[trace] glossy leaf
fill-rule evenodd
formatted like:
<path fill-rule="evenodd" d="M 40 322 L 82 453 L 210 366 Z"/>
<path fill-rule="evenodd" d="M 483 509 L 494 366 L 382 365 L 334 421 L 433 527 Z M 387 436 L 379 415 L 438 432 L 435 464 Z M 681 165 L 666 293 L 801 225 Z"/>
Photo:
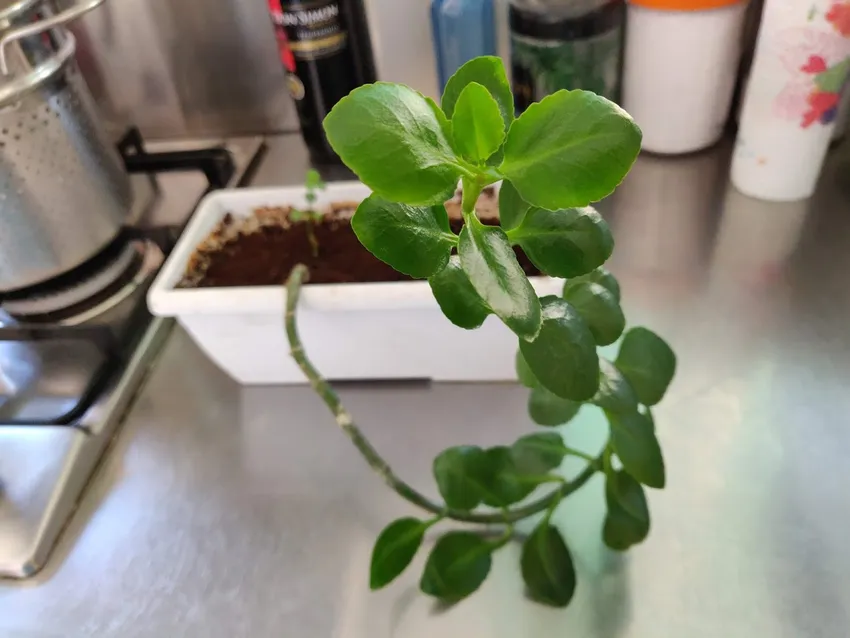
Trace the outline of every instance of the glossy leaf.
<path fill-rule="evenodd" d="M 606 544 L 613 549 L 623 551 L 635 544 L 642 542 L 648 535 L 650 527 L 650 517 L 645 495 L 642 486 L 626 472 L 616 471 L 606 477 L 606 495 L 607 513 L 603 528 L 603 539 Z"/>
<path fill-rule="evenodd" d="M 556 607 L 565 607 L 572 599 L 576 586 L 576 575 L 573 563 L 566 544 L 557 528 L 545 521 L 533 531 L 524 543 L 521 558 L 521 572 L 529 594 L 533 600 Z"/>
<path fill-rule="evenodd" d="M 600 284 L 586 282 L 575 284 L 565 289 L 563 298 L 575 308 L 587 324 L 598 346 L 603 346 L 612 344 L 620 337 L 625 327 L 626 320 L 618 302 L 613 294 Z"/>
<path fill-rule="evenodd" d="M 645 494 L 642 485 L 625 471 L 612 471 L 606 478 L 606 500 L 609 508 L 618 507 L 631 517 L 645 525 L 644 537 L 648 533 L 650 522 L 650 515 Z"/>
<path fill-rule="evenodd" d="M 617 367 L 621 371 L 635 391 L 640 402 L 649 406 L 654 405 L 662 399 L 675 373 L 676 365 L 676 356 L 666 342 L 654 333 L 644 327 L 637 327 L 628 331 L 623 339 L 616 362 Z"/>
<path fill-rule="evenodd" d="M 655 430 L 655 426 L 654 417 L 650 408 L 646 406 L 642 406 L 641 412 L 649 422 L 651 427 L 654 432 Z"/>
<path fill-rule="evenodd" d="M 596 393 L 599 383 L 599 366 L 595 343 L 591 332 L 576 310 L 564 300 L 554 296 L 548 296 L 541 299 L 543 320 L 539 335 L 532 341 L 520 340 L 520 348 L 527 363 L 540 384 L 559 397 L 576 401 L 588 400 Z"/>
<path fill-rule="evenodd" d="M 458 255 L 452 255 L 444 269 L 429 278 L 429 283 L 433 294 L 444 315 L 454 324 L 465 329 L 474 329 L 480 327 L 491 311 L 472 286 L 462 269 Z"/>
<path fill-rule="evenodd" d="M 617 413 L 608 411 L 606 414 L 611 427 L 611 443 L 625 470 L 636 479 L 645 485 L 659 489 L 665 487 L 665 467 L 659 443 L 648 419 L 638 412 L 625 412 Z"/>
<path fill-rule="evenodd" d="M 536 336 L 541 326 L 541 307 L 535 292 L 519 264 L 502 228 L 485 226 L 471 217 L 461 232 L 458 247 L 461 265 L 471 284 L 481 298 L 504 323 L 516 334 L 526 340 Z"/>
<path fill-rule="evenodd" d="M 542 271 L 554 277 L 573 277 L 587 273 L 604 263 L 612 253 L 614 242 L 607 224 L 597 212 L 590 207 L 552 211 L 530 207 L 519 226 L 510 230 L 507 235 L 512 243 L 519 244 L 532 262 Z"/>
<path fill-rule="evenodd" d="M 389 202 L 374 193 L 359 205 L 351 221 L 351 226 L 361 244 L 374 255 L 400 272 L 416 278 L 427 278 L 444 269 L 448 262 L 455 239 L 450 231 L 446 209 L 442 204 L 429 207 L 415 207 L 404 204 Z"/>
<path fill-rule="evenodd" d="M 601 285 L 610 291 L 614 296 L 619 304 L 621 297 L 620 285 L 617 280 L 607 269 L 600 267 L 587 274 L 568 280 L 564 286 L 564 294 L 572 286 L 583 283 L 596 283 Z"/>
<path fill-rule="evenodd" d="M 521 351 L 518 349 L 515 359 L 515 368 L 519 382 L 524 386 L 530 388 L 534 388 L 540 385 L 524 358 Z"/>
<path fill-rule="evenodd" d="M 514 118 L 514 103 L 512 91 L 508 82 L 503 63 L 500 57 L 493 56 L 482 56 L 473 59 L 461 66 L 449 79 L 444 90 L 441 102 L 442 109 L 450 119 L 454 116 L 455 107 L 464 88 L 471 82 L 475 82 L 485 87 L 498 105 L 504 124 L 504 131 L 509 128 Z"/>
<path fill-rule="evenodd" d="M 500 188 L 499 195 L 499 213 L 500 225 L 506 231 L 513 229 L 520 225 L 531 206 L 521 198 L 513 185 L 508 181 L 503 181 Z"/>
<path fill-rule="evenodd" d="M 606 410 L 614 412 L 635 412 L 638 408 L 637 397 L 626 379 L 613 363 L 601 357 L 599 361 L 600 369 L 600 382 L 598 391 L 590 402 Z"/>
<path fill-rule="evenodd" d="M 433 472 L 439 491 L 448 507 L 463 510 L 472 510 L 484 499 L 486 472 L 486 461 L 484 450 L 476 446 L 459 446 L 445 449 L 433 461 Z"/>
<path fill-rule="evenodd" d="M 517 472 L 522 475 L 542 476 L 558 468 L 561 464 L 568 451 L 564 444 L 561 436 L 556 432 L 540 432 L 521 437 L 511 447 L 511 452 Z"/>
<path fill-rule="evenodd" d="M 470 82 L 463 90 L 458 98 L 452 118 L 452 125 L 455 147 L 463 156 L 475 163 L 480 163 L 487 159 L 501 147 L 505 137 L 505 125 L 496 102 L 485 87 L 475 82 Z"/>
<path fill-rule="evenodd" d="M 485 580 L 490 570 L 492 545 L 473 532 L 457 531 L 445 534 L 437 541 L 428 558 L 419 586 L 423 592 L 446 602 L 457 602 L 474 592 Z"/>
<path fill-rule="evenodd" d="M 500 172 L 513 183 L 524 200 L 535 206 L 551 210 L 585 206 L 610 194 L 623 179 L 640 151 L 641 135 L 639 128 L 625 111 L 612 102 L 591 92 L 579 90 L 560 90 L 531 105 L 511 126 L 504 146 L 504 159 L 499 168 Z"/>
<path fill-rule="evenodd" d="M 485 480 L 487 487 L 483 497 L 483 502 L 492 507 L 506 507 L 521 500 L 531 492 L 539 482 L 539 477 L 521 477 L 515 465 L 511 449 L 504 446 L 498 446 L 485 450 L 486 479 Z"/>
<path fill-rule="evenodd" d="M 540 386 L 532 388 L 529 395 L 528 406 L 529 415 L 536 424 L 544 426 L 558 426 L 569 422 L 579 411 L 581 404 L 575 401 L 557 396 L 544 387 Z"/>
<path fill-rule="evenodd" d="M 371 559 L 370 588 L 375 591 L 387 585 L 403 572 L 413 559 L 420 546 L 426 530 L 430 524 L 414 518 L 401 518 L 390 523 L 380 534 L 374 546 Z"/>
<path fill-rule="evenodd" d="M 323 125 L 330 144 L 339 157 L 369 187 L 386 199 L 416 206 L 442 204 L 453 194 L 461 174 L 448 134 L 448 122 L 442 111 L 434 108 L 421 94 L 403 85 L 379 82 L 359 87 L 338 102 L 324 120 Z"/>

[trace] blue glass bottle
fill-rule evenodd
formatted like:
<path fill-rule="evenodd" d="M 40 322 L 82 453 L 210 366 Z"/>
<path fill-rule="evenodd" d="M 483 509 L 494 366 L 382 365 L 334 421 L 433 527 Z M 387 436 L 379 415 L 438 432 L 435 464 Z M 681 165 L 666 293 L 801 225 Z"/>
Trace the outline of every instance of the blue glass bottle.
<path fill-rule="evenodd" d="M 493 0 L 431 0 L 431 14 L 438 79 L 441 93 L 450 76 L 464 63 L 477 56 L 486 55 L 496 55 L 496 38 Z"/>

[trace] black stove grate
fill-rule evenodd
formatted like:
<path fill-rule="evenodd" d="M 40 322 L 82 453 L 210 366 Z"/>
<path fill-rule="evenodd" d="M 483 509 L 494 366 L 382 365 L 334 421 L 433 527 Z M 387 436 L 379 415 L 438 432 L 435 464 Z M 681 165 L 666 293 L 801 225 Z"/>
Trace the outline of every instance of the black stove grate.
<path fill-rule="evenodd" d="M 65 342 L 81 340 L 90 344 L 101 353 L 101 363 L 93 371 L 78 399 L 73 406 L 50 418 L 40 417 L 36 419 L 16 418 L 0 420 L 0 426 L 65 426 L 81 428 L 79 421 L 114 379 L 122 373 L 128 357 L 132 355 L 135 343 L 141 335 L 139 329 L 145 325 L 150 316 L 142 302 L 118 338 L 114 329 L 107 325 L 64 326 L 52 324 L 34 324 L 0 325 L 0 342 L 43 343 L 53 340 Z M 227 187 L 235 173 L 236 167 L 230 153 L 225 147 L 217 146 L 198 150 L 150 153 L 145 150 L 143 138 L 135 127 L 128 130 L 117 146 L 129 173 L 154 173 L 180 171 L 200 171 L 207 177 L 209 191 Z M 20 291 L 4 292 L 0 297 L 0 308 L 4 302 L 42 297 L 66 289 L 98 272 L 116 260 L 129 243 L 140 240 L 153 241 L 166 256 L 171 250 L 176 239 L 174 229 L 166 228 L 143 229 L 126 226 L 100 253 L 74 269 L 45 282 Z"/>

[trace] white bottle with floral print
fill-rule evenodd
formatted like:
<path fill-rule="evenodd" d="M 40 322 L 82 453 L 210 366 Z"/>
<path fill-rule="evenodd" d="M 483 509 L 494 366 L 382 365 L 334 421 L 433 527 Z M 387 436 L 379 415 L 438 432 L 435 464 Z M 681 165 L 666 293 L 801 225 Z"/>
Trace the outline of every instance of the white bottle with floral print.
<path fill-rule="evenodd" d="M 744 102 L 732 165 L 732 184 L 745 194 L 767 200 L 790 201 L 808 198 L 814 191 L 835 123 L 840 96 L 850 68 L 850 0 L 766 0 L 755 56 Z"/>

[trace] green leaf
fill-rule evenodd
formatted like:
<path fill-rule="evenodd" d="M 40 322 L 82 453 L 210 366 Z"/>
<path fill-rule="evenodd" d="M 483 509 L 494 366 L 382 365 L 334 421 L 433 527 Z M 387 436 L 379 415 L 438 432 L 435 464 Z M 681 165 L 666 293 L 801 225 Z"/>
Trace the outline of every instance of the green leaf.
<path fill-rule="evenodd" d="M 554 296 L 548 296 L 541 299 L 543 320 L 539 335 L 532 341 L 520 340 L 520 349 L 533 374 L 543 386 L 559 397 L 576 401 L 584 401 L 594 396 L 599 386 L 599 365 L 594 339 L 589 329 L 576 310 L 564 300 Z"/>
<path fill-rule="evenodd" d="M 531 492 L 539 483 L 540 476 L 528 477 L 521 477 L 514 463 L 511 449 L 504 446 L 498 446 L 485 450 L 486 482 L 487 489 L 484 493 L 483 502 L 492 507 L 507 507 L 521 500 Z"/>
<path fill-rule="evenodd" d="M 498 105 L 506 131 L 514 120 L 514 104 L 512 91 L 508 82 L 501 58 L 494 56 L 481 56 L 473 59 L 461 66 L 449 79 L 444 90 L 441 102 L 442 109 L 448 117 L 452 118 L 461 93 L 470 82 L 475 82 L 485 87 Z"/>
<path fill-rule="evenodd" d="M 534 290 L 520 266 L 502 228 L 485 226 L 473 217 L 469 217 L 461 232 L 458 247 L 461 265 L 471 284 L 481 298 L 504 323 L 517 335 L 526 339 L 535 337 L 541 328 L 541 312 L 540 303 Z"/>
<path fill-rule="evenodd" d="M 603 198 L 612 192 L 625 176 L 640 151 L 641 139 L 640 130 L 629 115 L 613 102 L 585 90 L 560 90 L 531 105 L 511 126 L 504 146 L 504 159 L 499 169 L 516 187 L 523 199 L 533 205 L 552 210 L 583 206 Z"/>
<path fill-rule="evenodd" d="M 480 163 L 487 159 L 501 147 L 505 137 L 505 124 L 501 116 L 498 105 L 485 87 L 475 82 L 470 82 L 460 94 L 451 120 L 455 147 L 465 157 L 475 163 Z"/>
<path fill-rule="evenodd" d="M 643 486 L 625 471 L 612 471 L 606 478 L 606 500 L 609 508 L 620 508 L 628 515 L 645 526 L 644 538 L 648 532 L 650 524 L 650 516 Z"/>
<path fill-rule="evenodd" d="M 455 240 L 449 229 L 447 212 L 442 204 L 429 207 L 415 207 L 387 201 L 374 193 L 359 205 L 351 221 L 351 226 L 362 245 L 374 255 L 398 271 L 416 278 L 427 278 L 445 269 Z"/>
<path fill-rule="evenodd" d="M 480 327 L 491 311 L 472 286 L 462 269 L 459 256 L 452 255 L 444 269 L 429 278 L 429 283 L 433 294 L 444 315 L 454 324 L 465 329 L 474 329 Z"/>
<path fill-rule="evenodd" d="M 609 271 L 601 267 L 585 275 L 569 279 L 565 284 L 564 289 L 564 295 L 571 286 L 586 282 L 589 283 L 596 283 L 601 285 L 610 291 L 614 296 L 619 304 L 621 297 L 621 293 L 619 283 L 613 275 Z"/>
<path fill-rule="evenodd" d="M 626 320 L 618 302 L 613 294 L 600 284 L 582 282 L 569 287 L 564 291 L 564 299 L 575 308 L 587 324 L 598 346 L 610 345 L 620 337 L 625 327 Z"/>
<path fill-rule="evenodd" d="M 633 545 L 641 542 L 647 537 L 650 527 L 650 517 L 645 495 L 642 486 L 626 472 L 613 472 L 606 477 L 606 501 L 608 510 L 603 528 L 603 541 L 611 548 L 620 551 L 624 551 Z"/>
<path fill-rule="evenodd" d="M 485 580 L 490 570 L 492 546 L 486 540 L 471 532 L 458 531 L 445 534 L 437 541 L 428 558 L 419 586 L 423 592 L 446 602 L 457 602 L 474 592 Z"/>
<path fill-rule="evenodd" d="M 476 446 L 459 446 L 445 449 L 433 460 L 433 473 L 441 495 L 448 507 L 463 510 L 472 510 L 483 500 L 485 488 L 484 481 L 486 477 L 486 459 L 484 450 Z"/>
<path fill-rule="evenodd" d="M 325 187 L 325 183 L 323 181 L 319 172 L 314 169 L 309 169 L 306 174 L 305 182 L 305 186 L 308 190 L 312 190 L 321 189 Z"/>
<path fill-rule="evenodd" d="M 559 531 L 547 521 L 543 521 L 526 540 L 523 546 L 521 558 L 521 572 L 530 597 L 538 602 L 557 607 L 566 607 L 574 595 L 576 584 L 576 574 L 569 551 Z"/>
<path fill-rule="evenodd" d="M 539 386 L 539 383 L 525 360 L 520 350 L 518 350 L 515 359 L 515 367 L 519 382 L 524 386 L 530 388 L 534 388 Z"/>
<path fill-rule="evenodd" d="M 513 229 L 520 225 L 531 206 L 521 198 L 515 188 L 508 180 L 502 182 L 499 193 L 499 217 L 501 227 L 506 231 Z"/>
<path fill-rule="evenodd" d="M 604 263 L 612 253 L 614 244 L 608 225 L 594 209 L 589 207 L 552 211 L 532 207 L 528 210 L 519 226 L 508 231 L 508 236 L 512 243 L 518 243 L 530 259 L 542 271 L 554 277 L 573 277 L 587 273 Z"/>
<path fill-rule="evenodd" d="M 400 575 L 413 559 L 430 524 L 414 518 L 401 518 L 390 523 L 380 534 L 373 548 L 371 563 L 370 580 L 370 589 L 376 590 L 384 587 Z"/>
<path fill-rule="evenodd" d="M 378 82 L 357 88 L 338 102 L 324 120 L 323 125 L 331 146 L 343 161 L 369 187 L 386 199 L 417 206 L 443 204 L 455 191 L 460 175 L 460 169 L 447 132 L 448 122 L 440 110 L 435 108 L 420 94 L 407 86 Z"/>
<path fill-rule="evenodd" d="M 675 373 L 676 363 L 675 355 L 667 343 L 654 333 L 642 326 L 627 331 L 620 348 L 616 364 L 635 391 L 640 402 L 649 406 L 654 405 L 662 399 Z"/>
<path fill-rule="evenodd" d="M 655 427 L 654 417 L 652 413 L 650 408 L 646 406 L 642 406 L 641 412 L 649 422 L 654 433 Z"/>
<path fill-rule="evenodd" d="M 599 361 L 600 369 L 600 380 L 599 389 L 591 402 L 607 411 L 616 412 L 632 412 L 638 409 L 637 398 L 633 390 L 622 374 L 613 363 L 601 357 Z"/>
<path fill-rule="evenodd" d="M 511 453 L 517 472 L 521 475 L 542 476 L 559 467 L 568 451 L 564 444 L 561 436 L 556 432 L 541 432 L 523 436 L 511 446 Z"/>
<path fill-rule="evenodd" d="M 645 485 L 659 489 L 665 487 L 665 467 L 660 446 L 649 420 L 638 412 L 625 412 L 619 413 L 607 411 L 606 415 L 611 427 L 611 443 L 626 472 Z"/>
<path fill-rule="evenodd" d="M 557 396 L 544 387 L 533 387 L 529 395 L 528 406 L 529 414 L 533 421 L 539 425 L 548 426 L 558 426 L 569 422 L 579 411 L 581 404 L 575 401 Z"/>

